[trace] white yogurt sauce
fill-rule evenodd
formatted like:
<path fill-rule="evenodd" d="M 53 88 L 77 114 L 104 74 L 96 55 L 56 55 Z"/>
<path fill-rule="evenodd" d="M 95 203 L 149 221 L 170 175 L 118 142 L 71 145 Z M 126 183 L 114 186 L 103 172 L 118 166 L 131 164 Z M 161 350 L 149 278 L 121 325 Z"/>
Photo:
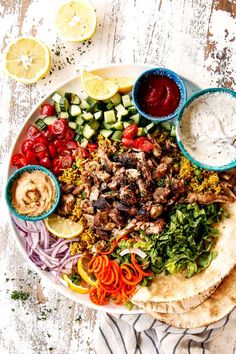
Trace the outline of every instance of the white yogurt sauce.
<path fill-rule="evenodd" d="M 194 159 L 204 164 L 214 167 L 219 167 L 230 163 L 236 160 L 236 98 L 225 92 L 216 92 L 212 93 L 207 93 L 197 98 L 184 110 L 181 122 L 178 130 L 180 139 L 186 150 Z"/>

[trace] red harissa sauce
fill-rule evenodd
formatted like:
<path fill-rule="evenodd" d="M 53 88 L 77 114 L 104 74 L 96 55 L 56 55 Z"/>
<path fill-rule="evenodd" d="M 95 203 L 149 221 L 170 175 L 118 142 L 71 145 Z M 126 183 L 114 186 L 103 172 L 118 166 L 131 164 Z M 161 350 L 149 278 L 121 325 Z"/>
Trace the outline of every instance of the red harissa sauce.
<path fill-rule="evenodd" d="M 161 76 L 153 75 L 154 76 L 149 76 L 144 79 L 140 86 L 139 100 L 140 108 L 146 113 L 152 116 L 157 117 L 163 117 L 168 115 L 174 112 L 178 106 L 180 101 L 180 91 L 175 81 L 165 76 Z"/>

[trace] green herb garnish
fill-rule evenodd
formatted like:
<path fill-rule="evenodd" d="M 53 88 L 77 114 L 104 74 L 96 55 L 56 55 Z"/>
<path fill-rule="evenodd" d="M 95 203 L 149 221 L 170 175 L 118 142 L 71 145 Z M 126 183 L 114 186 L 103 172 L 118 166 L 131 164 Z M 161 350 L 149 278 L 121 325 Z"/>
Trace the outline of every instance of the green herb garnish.
<path fill-rule="evenodd" d="M 11 299 L 16 300 L 26 301 L 29 297 L 31 295 L 27 292 L 19 291 L 16 291 L 16 290 L 12 292 L 11 295 Z"/>

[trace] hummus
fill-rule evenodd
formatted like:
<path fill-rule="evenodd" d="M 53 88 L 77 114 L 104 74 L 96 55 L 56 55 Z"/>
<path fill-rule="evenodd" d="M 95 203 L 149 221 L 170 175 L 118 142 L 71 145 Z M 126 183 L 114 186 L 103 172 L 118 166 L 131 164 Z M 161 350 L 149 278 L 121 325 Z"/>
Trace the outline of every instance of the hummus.
<path fill-rule="evenodd" d="M 50 176 L 43 172 L 35 170 L 30 172 L 24 172 L 19 178 L 15 180 L 12 186 L 11 191 L 12 205 L 16 210 L 20 214 L 30 216 L 38 216 L 43 214 L 51 209 L 53 205 L 56 198 L 57 193 L 55 185 L 53 181 Z"/>

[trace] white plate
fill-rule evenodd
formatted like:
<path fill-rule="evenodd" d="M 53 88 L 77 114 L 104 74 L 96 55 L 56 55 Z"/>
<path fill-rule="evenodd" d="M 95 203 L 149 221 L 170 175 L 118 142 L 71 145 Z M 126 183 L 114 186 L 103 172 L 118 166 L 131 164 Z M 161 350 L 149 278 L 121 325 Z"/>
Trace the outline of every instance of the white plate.
<path fill-rule="evenodd" d="M 17 234 L 17 230 L 13 224 L 9 213 L 9 221 L 16 241 L 19 248 L 26 260 L 35 271 L 42 277 L 49 282 L 50 285 L 59 292 L 70 299 L 94 309 L 106 312 L 111 312 L 121 314 L 135 314 L 143 312 L 139 310 L 128 311 L 124 306 L 119 306 L 112 304 L 101 306 L 97 306 L 90 301 L 88 295 L 84 295 L 76 293 L 60 284 L 56 284 L 54 279 L 50 273 L 42 270 L 33 263 L 29 258 L 23 245 L 21 237 Z M 44 102 L 48 102 L 51 96 L 55 91 L 63 93 L 66 92 L 75 92 L 82 96 L 86 96 L 81 90 L 81 83 L 80 76 L 77 76 L 65 82 L 59 87 L 55 88 L 41 101 L 37 105 L 30 113 L 26 119 L 16 139 L 10 154 L 10 158 L 15 153 L 20 151 L 20 147 L 25 136 L 26 127 L 37 119 L 40 113 L 40 107 Z M 105 77 L 114 76 L 121 76 L 138 77 L 142 72 L 155 66 L 151 65 L 137 64 L 124 65 L 123 63 L 118 65 L 110 65 L 105 67 L 93 68 L 91 71 Z M 190 81 L 183 78 L 186 85 L 188 96 L 200 89 L 200 87 Z M 14 170 L 14 169 L 10 164 L 10 159 L 7 174 L 7 180 Z"/>

